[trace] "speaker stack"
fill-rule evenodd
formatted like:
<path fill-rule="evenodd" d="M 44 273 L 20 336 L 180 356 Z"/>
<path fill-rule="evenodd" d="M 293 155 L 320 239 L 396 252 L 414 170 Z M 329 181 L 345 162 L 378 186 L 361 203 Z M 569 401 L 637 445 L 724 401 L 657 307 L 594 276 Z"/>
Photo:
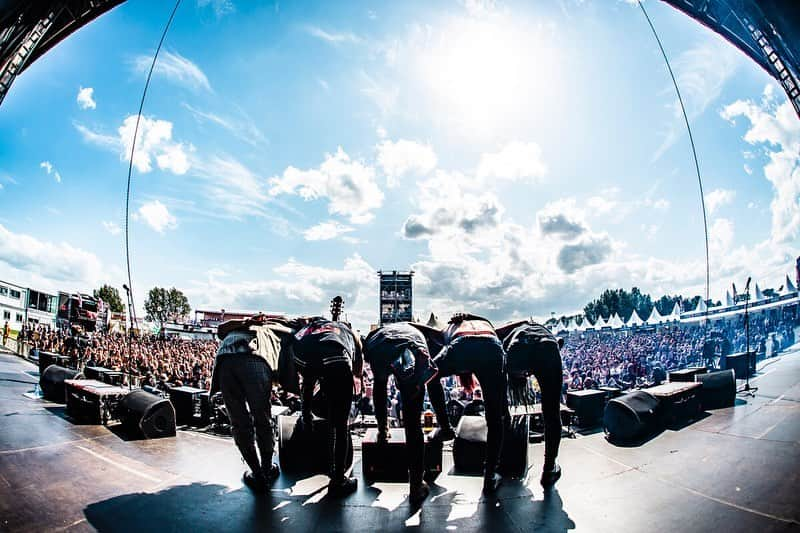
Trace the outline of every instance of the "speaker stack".
<path fill-rule="evenodd" d="M 567 396 L 567 406 L 575 411 L 578 427 L 587 428 L 599 426 L 603 418 L 604 408 L 606 404 L 607 392 L 601 390 L 587 389 L 585 390 L 568 391 Z"/>
<path fill-rule="evenodd" d="M 476 474 L 483 473 L 487 450 L 487 443 L 488 429 L 485 418 L 481 416 L 463 415 L 456 430 L 456 437 L 453 443 L 453 457 L 455 470 L 460 473 L 471 473 Z M 528 467 L 529 417 L 526 415 L 514 416 L 504 432 L 503 444 L 500 457 L 499 472 L 504 475 L 519 478 L 524 477 Z"/>
<path fill-rule="evenodd" d="M 389 428 L 389 439 L 385 442 L 378 442 L 378 429 L 368 429 L 362 441 L 362 470 L 365 477 L 370 480 L 395 481 L 408 481 L 409 474 L 408 467 L 409 462 L 405 434 L 405 430 L 401 428 Z M 424 473 L 425 479 L 432 479 L 442 472 L 442 441 L 434 437 L 435 432 L 424 435 Z"/>
<path fill-rule="evenodd" d="M 311 428 L 305 427 L 298 415 L 279 415 L 277 419 L 279 431 L 279 458 L 281 469 L 287 473 L 327 474 L 329 470 L 330 458 L 330 448 L 328 438 L 328 420 L 320 418 L 314 418 Z M 353 460 L 353 452 L 352 439 L 348 430 L 347 434 L 348 444 L 348 451 L 345 463 L 347 468 L 351 467 Z"/>

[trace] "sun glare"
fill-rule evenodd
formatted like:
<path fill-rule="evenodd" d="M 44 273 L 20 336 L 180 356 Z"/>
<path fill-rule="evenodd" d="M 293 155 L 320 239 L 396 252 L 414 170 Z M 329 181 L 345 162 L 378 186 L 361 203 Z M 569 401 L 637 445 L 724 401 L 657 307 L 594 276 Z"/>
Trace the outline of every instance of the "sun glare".
<path fill-rule="evenodd" d="M 507 121 L 510 115 L 516 115 L 542 103 L 543 89 L 542 83 L 553 74 L 552 64 L 535 32 L 527 33 L 501 21 L 457 20 L 452 22 L 421 59 L 423 79 L 428 83 L 431 95 L 439 108 L 451 114 L 464 126 L 471 130 L 495 129 Z"/>

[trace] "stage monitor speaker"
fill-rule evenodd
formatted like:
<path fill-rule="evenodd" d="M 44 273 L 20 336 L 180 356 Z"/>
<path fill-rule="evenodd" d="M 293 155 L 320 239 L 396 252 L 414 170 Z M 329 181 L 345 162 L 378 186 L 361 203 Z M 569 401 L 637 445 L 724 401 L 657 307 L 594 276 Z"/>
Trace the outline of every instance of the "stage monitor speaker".
<path fill-rule="evenodd" d="M 728 355 L 725 359 L 725 368 L 722 370 L 733 370 L 735 375 L 735 379 L 745 379 L 749 376 L 752 377 L 755 371 L 755 352 L 751 351 L 750 353 L 742 352 Z"/>
<path fill-rule="evenodd" d="M 637 440 L 656 428 L 658 420 L 657 412 L 659 401 L 656 397 L 644 391 L 639 390 L 631 392 L 609 401 L 605 409 L 603 422 L 605 432 L 611 442 L 623 443 Z"/>
<path fill-rule="evenodd" d="M 587 428 L 599 425 L 602 420 L 606 399 L 606 392 L 600 390 L 588 389 L 586 390 L 569 391 L 567 394 L 567 406 L 574 410 L 577 420 L 577 426 Z"/>
<path fill-rule="evenodd" d="M 669 372 L 669 382 L 694 382 L 696 375 L 704 374 L 708 371 L 706 367 L 692 367 Z"/>
<path fill-rule="evenodd" d="M 40 376 L 40 385 L 44 399 L 52 402 L 61 403 L 66 403 L 66 393 L 64 381 L 69 379 L 73 379 L 80 373 L 76 370 L 67 368 L 54 364 L 50 364 Z"/>
<path fill-rule="evenodd" d="M 703 409 L 716 409 L 730 407 L 734 406 L 736 394 L 736 382 L 733 370 L 724 370 L 695 376 L 696 381 L 702 384 L 700 392 L 701 404 Z"/>
<path fill-rule="evenodd" d="M 408 481 L 409 476 L 407 448 L 405 434 L 405 430 L 401 428 L 389 428 L 389 439 L 385 442 L 378 442 L 378 432 L 377 428 L 368 429 L 362 440 L 362 470 L 364 477 L 370 480 L 393 481 Z M 440 439 L 435 438 L 436 431 L 423 435 L 424 443 L 424 473 L 425 479 L 435 479 L 442 470 L 442 453 L 443 445 Z"/>
<path fill-rule="evenodd" d="M 460 473 L 470 473 L 479 474 L 483 472 L 486 455 L 486 442 L 488 434 L 488 428 L 484 417 L 463 415 L 456 430 L 456 437 L 453 443 L 453 457 L 455 470 Z M 504 433 L 503 446 L 500 459 L 499 472 L 505 476 L 518 477 L 523 477 L 527 471 L 528 461 L 529 417 L 525 415 L 512 417 L 511 423 Z"/>
<path fill-rule="evenodd" d="M 281 469 L 287 473 L 318 474 L 328 474 L 330 451 L 328 433 L 328 420 L 320 418 L 314 418 L 310 431 L 300 420 L 300 416 L 294 415 L 290 416 L 282 415 L 277 417 L 279 433 L 279 459 Z M 353 460 L 353 452 L 352 439 L 348 430 L 348 452 L 346 458 L 346 468 L 351 467 Z"/>
<path fill-rule="evenodd" d="M 121 402 L 119 416 L 125 430 L 130 436 L 148 439 L 176 436 L 175 410 L 169 400 L 142 390 L 134 390 L 127 394 Z"/>

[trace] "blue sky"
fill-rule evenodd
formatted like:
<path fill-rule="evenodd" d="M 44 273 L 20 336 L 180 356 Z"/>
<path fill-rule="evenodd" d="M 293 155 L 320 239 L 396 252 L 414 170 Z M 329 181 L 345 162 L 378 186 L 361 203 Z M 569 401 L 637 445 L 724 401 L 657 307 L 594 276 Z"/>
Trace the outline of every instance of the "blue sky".
<path fill-rule="evenodd" d="M 183 0 L 160 56 L 146 102 L 134 163 L 131 232 L 134 286 L 139 304 L 150 286 L 175 286 L 187 292 L 192 307 L 322 313 L 333 295 L 344 294 L 349 317 L 361 328 L 377 320 L 377 269 L 415 269 L 417 315 L 472 309 L 495 319 L 576 311 L 605 288 L 638 286 L 652 293 L 700 294 L 705 274 L 701 209 L 690 149 L 663 59 L 638 7 L 622 1 L 332 3 Z M 170 9 L 158 2 L 127 2 L 71 36 L 20 75 L 0 109 L 0 278 L 43 289 L 89 290 L 101 283 L 124 283 L 124 192 L 132 128 L 146 72 Z M 800 121 L 776 83 L 738 50 L 702 26 L 658 1 L 646 4 L 675 68 L 695 135 L 705 187 L 711 234 L 712 296 L 723 299 L 725 288 L 752 275 L 764 286 L 779 286 L 800 248 Z"/>

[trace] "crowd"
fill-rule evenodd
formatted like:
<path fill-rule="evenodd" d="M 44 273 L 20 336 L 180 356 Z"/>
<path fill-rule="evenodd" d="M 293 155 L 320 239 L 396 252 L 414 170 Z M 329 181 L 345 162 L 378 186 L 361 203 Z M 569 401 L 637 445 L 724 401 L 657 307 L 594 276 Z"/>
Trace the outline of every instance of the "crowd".
<path fill-rule="evenodd" d="M 38 350 L 58 353 L 70 356 L 72 365 L 80 369 L 86 366 L 97 366 L 128 372 L 127 361 L 130 341 L 130 372 L 139 384 L 165 389 L 171 386 L 189 386 L 209 390 L 214 358 L 218 344 L 213 340 L 184 340 L 176 338 L 164 338 L 154 335 L 143 335 L 130 338 L 122 333 L 94 333 L 83 335 L 71 334 L 65 330 L 55 329 L 40 326 L 34 329 L 23 328 L 20 334 L 35 355 Z"/>
<path fill-rule="evenodd" d="M 564 373 L 564 391 L 613 386 L 625 389 L 653 382 L 658 374 L 693 364 L 706 364 L 703 354 L 704 347 L 712 338 L 715 357 L 745 350 L 747 342 L 742 316 L 721 324 L 717 322 L 711 330 L 700 325 L 673 325 L 656 330 L 593 332 L 575 333 L 566 337 L 562 353 Z M 216 340 L 186 340 L 145 335 L 131 338 L 131 368 L 138 384 L 161 388 L 185 385 L 208 390 L 210 386 L 214 359 L 218 344 Z M 33 349 L 70 355 L 74 367 L 99 366 L 127 372 L 128 337 L 120 333 L 98 333 L 74 336 L 65 330 L 39 326 L 35 328 L 23 328 L 19 336 Z M 750 349 L 771 356 L 794 342 L 794 320 L 771 320 L 759 317 L 750 320 Z M 443 381 L 447 398 L 457 400 L 464 404 L 480 398 L 481 390 L 466 392 L 456 378 L 450 377 Z M 390 414 L 399 418 L 402 408 L 399 391 L 390 384 Z M 371 397 L 372 378 L 367 366 L 364 377 L 367 400 Z M 372 410 L 368 400 L 360 406 L 367 414 Z"/>

